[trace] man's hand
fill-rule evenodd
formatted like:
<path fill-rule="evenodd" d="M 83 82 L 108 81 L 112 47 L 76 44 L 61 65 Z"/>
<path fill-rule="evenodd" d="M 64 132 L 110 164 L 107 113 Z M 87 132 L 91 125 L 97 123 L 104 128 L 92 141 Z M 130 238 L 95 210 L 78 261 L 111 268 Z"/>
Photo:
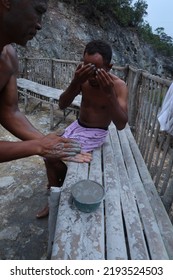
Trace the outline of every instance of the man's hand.
<path fill-rule="evenodd" d="M 103 92 L 108 96 L 112 96 L 114 93 L 114 81 L 110 73 L 108 73 L 103 69 L 97 69 L 96 74 L 96 78 Z"/>
<path fill-rule="evenodd" d="M 39 155 L 48 158 L 58 158 L 60 159 L 68 157 L 73 157 L 80 153 L 81 151 L 80 144 L 79 144 L 73 141 L 75 140 L 68 139 L 61 137 L 57 136 L 57 135 L 52 133 L 39 139 L 40 142 Z"/>
<path fill-rule="evenodd" d="M 67 161 L 82 163 L 87 163 L 91 162 L 92 158 L 92 157 L 91 153 L 87 153 L 81 152 L 81 153 L 76 155 L 73 157 L 67 157 L 62 159 L 62 160 Z"/>
<path fill-rule="evenodd" d="M 85 65 L 82 63 L 80 64 L 79 64 L 75 72 L 74 78 L 73 81 L 75 83 L 79 83 L 80 85 L 87 81 L 89 77 L 93 76 L 96 70 L 96 69 L 95 65 L 91 64 L 90 63 Z"/>

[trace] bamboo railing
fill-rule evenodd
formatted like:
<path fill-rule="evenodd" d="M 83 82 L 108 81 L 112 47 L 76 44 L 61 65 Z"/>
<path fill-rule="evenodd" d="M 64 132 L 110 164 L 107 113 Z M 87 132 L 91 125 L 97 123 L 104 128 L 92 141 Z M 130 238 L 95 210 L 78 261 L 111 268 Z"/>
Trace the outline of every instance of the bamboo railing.
<path fill-rule="evenodd" d="M 172 214 L 173 206 L 173 137 L 165 132 L 161 132 L 157 116 L 162 104 L 162 102 L 171 83 L 171 81 L 152 75 L 149 73 L 140 69 L 136 69 L 127 65 L 124 67 L 113 66 L 112 72 L 116 75 L 125 80 L 127 84 L 129 92 L 128 109 L 129 123 L 137 143 L 159 194 L 160 195 L 171 220 L 173 221 L 173 216 Z M 75 61 L 70 61 L 51 59 L 37 59 L 23 58 L 19 60 L 19 76 L 23 77 L 42 84 L 57 88 L 65 89 L 69 84 L 74 74 L 75 69 L 79 62 Z"/>

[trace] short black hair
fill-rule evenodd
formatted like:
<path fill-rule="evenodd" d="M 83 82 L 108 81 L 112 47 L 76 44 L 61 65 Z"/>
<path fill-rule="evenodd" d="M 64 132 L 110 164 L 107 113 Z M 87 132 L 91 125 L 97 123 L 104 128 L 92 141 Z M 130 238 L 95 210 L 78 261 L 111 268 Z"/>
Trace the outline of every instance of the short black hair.
<path fill-rule="evenodd" d="M 92 54 L 99 53 L 103 58 L 103 59 L 106 63 L 110 63 L 112 58 L 112 49 L 110 45 L 106 42 L 105 42 L 102 40 L 94 40 L 90 42 L 86 45 L 84 52 L 84 56 L 86 52 L 87 54 L 92 55 L 94 55 Z"/>

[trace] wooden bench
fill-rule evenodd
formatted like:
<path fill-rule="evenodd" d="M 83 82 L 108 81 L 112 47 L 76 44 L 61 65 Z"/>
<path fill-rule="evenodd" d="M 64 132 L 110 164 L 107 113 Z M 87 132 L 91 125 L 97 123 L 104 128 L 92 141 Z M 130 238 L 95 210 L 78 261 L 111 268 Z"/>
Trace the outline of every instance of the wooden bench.
<path fill-rule="evenodd" d="M 54 88 L 34 82 L 30 80 L 22 78 L 18 78 L 17 81 L 18 92 L 24 95 L 25 101 L 25 111 L 27 110 L 28 102 L 28 98 L 32 97 L 42 102 L 48 103 L 50 106 L 50 129 L 53 129 L 54 125 L 54 105 L 58 105 L 59 98 L 63 90 Z M 64 111 L 64 119 L 71 111 L 75 111 L 78 112 L 79 110 L 80 105 L 81 101 L 81 97 L 79 94 L 74 100 L 70 107 L 65 110 Z M 60 119 L 59 124 L 61 121 Z"/>
<path fill-rule="evenodd" d="M 146 259 L 173 259 L 173 228 L 169 218 L 155 187 L 135 141 L 128 125 L 123 131 L 117 131 L 112 123 L 109 128 L 109 135 L 104 145 L 93 152 L 93 159 L 90 164 L 72 163 L 68 163 L 68 169 L 66 178 L 64 182 L 60 196 L 57 218 L 54 225 L 49 225 L 49 233 L 51 230 L 51 226 L 55 227 L 54 233 L 49 240 L 49 245 L 53 243 L 51 254 L 51 259 L 68 259 L 72 260 L 75 259 L 82 260 L 87 259 L 91 260 L 112 259 L 120 260 L 133 259 L 137 260 Z M 94 180 L 101 184 L 105 187 L 106 194 L 105 199 L 97 211 L 89 214 L 78 211 L 70 202 L 71 191 L 71 185 L 79 180 L 88 178 Z M 49 220 L 53 221 L 51 217 L 51 201 L 55 193 L 51 192 L 50 201 L 50 213 Z"/>

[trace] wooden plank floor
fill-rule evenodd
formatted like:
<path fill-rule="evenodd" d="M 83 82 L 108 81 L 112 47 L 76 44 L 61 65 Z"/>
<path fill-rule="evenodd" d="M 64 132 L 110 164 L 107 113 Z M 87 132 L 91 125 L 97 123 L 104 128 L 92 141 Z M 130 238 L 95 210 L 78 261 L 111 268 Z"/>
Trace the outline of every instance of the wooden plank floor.
<path fill-rule="evenodd" d="M 168 216 L 153 184 L 150 176 L 133 137 L 128 127 L 121 131 L 117 132 L 113 124 L 109 129 L 110 132 L 102 148 L 96 149 L 93 153 L 93 161 L 89 164 L 68 163 L 68 170 L 61 194 L 55 232 L 51 258 L 54 259 L 111 259 L 135 259 L 139 260 L 144 259 L 173 259 L 173 228 Z M 106 194 L 105 199 L 96 212 L 90 213 L 83 213 L 76 209 L 74 205 L 70 202 L 71 193 L 70 189 L 73 184 L 79 180 L 88 178 L 94 180 L 102 184 L 105 188 Z"/>

